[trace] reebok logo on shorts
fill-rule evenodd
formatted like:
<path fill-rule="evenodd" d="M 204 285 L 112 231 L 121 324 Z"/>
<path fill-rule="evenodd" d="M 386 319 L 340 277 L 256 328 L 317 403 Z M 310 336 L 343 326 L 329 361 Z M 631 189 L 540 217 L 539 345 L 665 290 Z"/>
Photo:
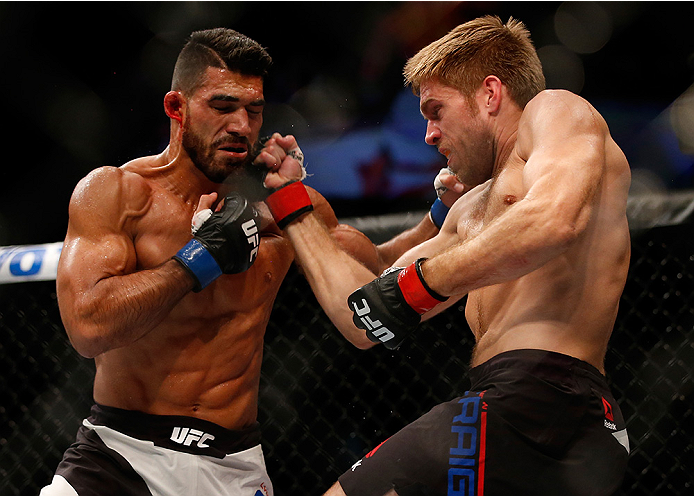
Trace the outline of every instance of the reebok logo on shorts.
<path fill-rule="evenodd" d="M 268 490 L 264 482 L 260 484 L 261 489 L 257 490 L 254 496 L 269 496 Z"/>
<path fill-rule="evenodd" d="M 614 422 L 614 415 L 612 409 L 612 407 L 608 401 L 603 397 L 602 396 L 602 400 L 605 411 L 605 418 L 609 421 Z"/>
<path fill-rule="evenodd" d="M 196 445 L 199 448 L 207 448 L 210 446 L 205 442 L 215 440 L 215 436 L 195 429 L 191 429 L 186 427 L 174 427 L 170 439 L 179 444 L 190 447 L 193 442 L 197 442 Z"/>

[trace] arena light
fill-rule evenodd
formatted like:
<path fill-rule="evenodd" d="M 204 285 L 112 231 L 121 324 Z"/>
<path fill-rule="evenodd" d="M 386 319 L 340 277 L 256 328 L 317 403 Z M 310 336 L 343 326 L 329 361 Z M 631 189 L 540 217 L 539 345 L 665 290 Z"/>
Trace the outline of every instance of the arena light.
<path fill-rule="evenodd" d="M 674 101 L 669 110 L 670 122 L 673 130 L 678 140 L 681 152 L 690 155 L 694 155 L 694 86 L 693 85 Z"/>
<path fill-rule="evenodd" d="M 597 52 L 610 40 L 613 30 L 613 24 L 610 14 L 597 2 L 564 2 L 558 8 L 554 17 L 554 24 L 555 32 L 562 44 L 574 52 L 581 54 L 588 54 Z"/>

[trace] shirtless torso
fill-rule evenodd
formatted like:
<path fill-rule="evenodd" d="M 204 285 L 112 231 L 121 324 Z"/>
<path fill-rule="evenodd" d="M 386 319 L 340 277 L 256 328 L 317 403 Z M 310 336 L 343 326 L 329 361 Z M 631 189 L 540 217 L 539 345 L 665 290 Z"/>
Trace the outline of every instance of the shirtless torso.
<path fill-rule="evenodd" d="M 515 106 L 502 112 L 492 126 L 495 144 L 486 149 L 495 162 L 487 166 L 487 179 L 457 199 L 437 236 L 409 250 L 392 265 L 403 268 L 420 258 L 428 258 L 421 266 L 424 279 L 434 291 L 451 298 L 423 317 L 434 315 L 467 295 L 466 318 L 477 340 L 472 365 L 479 364 L 504 351 L 532 348 L 554 351 L 578 358 L 603 371 L 604 357 L 628 271 L 630 243 L 625 207 L 631 175 L 625 156 L 610 136 L 605 120 L 583 99 L 566 91 L 545 91 L 538 95 L 522 111 Z M 367 271 L 361 270 L 336 249 L 315 254 L 310 249 L 318 243 L 328 244 L 327 236 L 309 216 L 289 226 L 288 233 L 320 303 L 341 332 L 356 346 L 364 349 L 374 345 L 353 323 L 353 310 L 344 303 L 355 289 L 374 280 Z M 438 83 L 422 84 L 421 99 L 424 117 L 431 122 L 427 141 L 447 156 L 452 171 L 475 178 L 485 174 L 485 162 L 462 159 L 474 151 L 481 157 L 486 150 L 472 147 L 486 138 L 479 118 L 469 115 L 468 101 L 457 91 Z M 493 77 L 495 99 L 507 92 Z M 470 123 L 460 124 L 465 114 Z M 479 100 L 487 97 L 481 90 Z"/>
<path fill-rule="evenodd" d="M 586 100 L 565 90 L 543 91 L 544 79 L 527 31 L 512 18 L 505 26 L 494 16 L 465 22 L 409 59 L 404 72 L 420 98 L 420 110 L 427 123 L 425 142 L 447 157 L 448 168 L 465 193 L 452 205 L 438 235 L 407 252 L 375 281 L 363 273 L 352 279 L 349 289 L 326 281 L 325 253 L 317 260 L 307 249 L 317 230 L 309 218 L 287 229 L 300 261 L 317 276 L 309 279 L 318 297 L 337 328 L 356 346 L 369 347 L 371 338 L 393 349 L 425 319 L 467 297 L 465 317 L 475 337 L 469 391 L 462 397 L 439 405 L 397 433 L 346 472 L 326 494 L 395 495 L 403 488 L 422 487 L 437 495 L 464 488 L 471 493 L 508 494 L 614 494 L 625 472 L 628 449 L 625 425 L 605 382 L 603 362 L 629 267 L 630 243 L 626 212 L 630 173 L 626 158 L 610 136 L 606 122 Z M 334 249 L 328 264 L 344 259 Z M 479 77 L 479 87 L 469 87 Z"/>
<path fill-rule="evenodd" d="M 501 234 L 506 257 L 488 277 L 502 279 L 499 283 L 477 287 L 467 293 L 466 318 L 476 338 L 472 365 L 477 365 L 502 352 L 516 349 L 533 348 L 559 352 L 581 359 L 603 371 L 603 361 L 627 274 L 630 252 L 630 241 L 626 215 L 626 204 L 630 175 L 627 159 L 612 139 L 602 118 L 582 99 L 564 92 L 545 92 L 528 105 L 519 126 L 515 145 L 496 176 L 466 193 L 450 210 L 450 222 L 444 225 L 440 242 L 430 242 L 439 249 L 455 244 L 460 246 L 482 235 L 490 249 Z M 573 177 L 570 168 L 551 175 L 535 168 L 533 152 L 543 138 L 533 126 L 534 121 L 548 112 L 545 107 L 563 104 L 594 120 L 585 131 L 595 143 L 593 147 L 603 152 L 595 163 L 583 164 L 576 160 Z M 561 187 L 584 189 L 582 196 L 567 200 L 569 215 L 584 216 L 582 231 L 575 238 L 569 233 L 566 243 L 554 253 L 550 250 L 533 260 L 534 243 L 543 243 L 525 236 L 528 230 L 542 230 L 544 226 L 529 222 L 563 215 L 553 209 L 552 200 L 561 201 L 563 194 Z M 503 281 L 505 275 L 533 264 L 537 267 L 515 279 Z M 489 228 L 496 231 L 492 237 L 483 235 Z M 593 168 L 592 172 L 584 174 L 579 167 Z M 547 191 L 537 187 L 543 182 L 547 182 Z M 555 166 L 561 170 L 563 161 L 557 160 Z M 475 258 L 477 265 L 488 265 Z M 529 253 L 527 261 L 523 251 L 527 249 Z M 553 187 L 557 197 L 551 197 Z M 528 212 L 518 212 L 519 206 Z M 547 207 L 547 212 L 537 211 Z M 548 193 L 548 201 L 542 196 Z"/>
<path fill-rule="evenodd" d="M 293 259 L 293 252 L 275 225 L 267 221 L 261 236 L 261 246 L 256 262 L 247 272 L 222 276 L 200 293 L 188 292 L 159 322 L 133 342 L 96 355 L 95 401 L 104 405 L 162 415 L 184 415 L 202 418 L 231 429 L 246 427 L 255 420 L 264 331 L 278 289 Z M 131 162 L 120 168 L 103 168 L 91 173 L 77 188 L 71 206 L 71 223 L 67 236 L 58 285 L 61 302 L 65 309 L 82 294 L 80 285 L 100 271 L 103 277 L 137 273 L 167 263 L 178 269 L 170 257 L 190 239 L 190 223 L 197 201 L 183 198 L 172 185 L 177 181 L 175 168 L 162 164 L 159 157 L 148 157 Z M 70 313 L 64 311 L 68 332 L 72 330 Z M 94 298 L 108 298 L 108 294 L 100 294 L 94 289 Z M 79 342 L 76 331 L 70 337 Z M 85 265 L 85 258 L 94 260 Z"/>
<path fill-rule="evenodd" d="M 98 404 L 158 415 L 179 415 L 200 418 L 233 430 L 244 429 L 256 421 L 264 335 L 278 290 L 294 259 L 294 251 L 273 220 L 264 202 L 254 204 L 261 216 L 260 248 L 254 264 L 245 272 L 220 276 L 200 293 L 190 292 L 191 282 L 176 285 L 174 281 L 190 278 L 172 257 L 190 238 L 190 224 L 201 194 L 226 188 L 211 184 L 189 166 L 168 159 L 167 150 L 162 155 L 136 159 L 119 168 L 105 167 L 93 171 L 77 185 L 70 206 L 70 221 L 59 268 L 57 286 L 63 320 L 70 339 L 81 354 L 95 359 L 94 399 Z M 389 256 L 387 249 L 401 250 L 396 239 L 379 250 L 362 233 L 339 223 L 329 204 L 317 191 L 308 188 L 316 212 L 339 246 L 364 263 L 372 273 L 378 270 L 381 255 Z M 143 281 L 157 270 L 163 277 L 173 275 L 170 287 L 157 289 Z M 429 236 L 410 231 L 410 237 Z M 405 237 L 403 246 L 414 242 Z"/>
<path fill-rule="evenodd" d="M 612 157 L 608 161 L 606 177 L 596 198 L 595 216 L 590 219 L 587 231 L 564 253 L 532 272 L 516 280 L 474 290 L 469 293 L 466 308 L 466 318 L 476 338 L 476 346 L 472 364 L 477 365 L 504 351 L 523 348 L 536 348 L 559 352 L 584 360 L 603 372 L 603 360 L 616 315 L 619 300 L 625 283 L 630 251 L 629 235 L 625 212 L 599 205 L 613 201 L 609 195 L 626 196 L 625 173 L 628 169 L 624 157 L 611 139 L 606 137 L 608 148 L 612 148 Z M 483 184 L 470 200 L 476 203 L 473 209 L 462 214 L 458 221 L 458 234 L 461 239 L 472 237 L 527 193 L 521 177 L 524 161 L 518 157 L 515 164 L 509 164 L 498 178 Z"/>

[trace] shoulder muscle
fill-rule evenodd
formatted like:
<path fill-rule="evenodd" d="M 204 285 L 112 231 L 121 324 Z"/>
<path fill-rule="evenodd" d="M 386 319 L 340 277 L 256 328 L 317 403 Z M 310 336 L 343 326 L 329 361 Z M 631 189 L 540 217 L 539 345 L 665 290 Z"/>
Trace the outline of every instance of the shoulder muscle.
<path fill-rule="evenodd" d="M 608 132 L 606 123 L 600 114 L 584 99 L 568 91 L 560 90 L 546 90 L 536 96 L 526 107 L 519 123 L 518 140 L 517 144 L 519 155 L 526 161 L 530 155 L 559 148 L 570 151 L 577 141 L 598 140 L 603 142 Z"/>
<path fill-rule="evenodd" d="M 80 181 L 76 187 L 71 198 L 69 209 L 71 227 L 80 231 L 85 228 L 88 232 L 90 227 L 110 227 L 116 230 L 124 230 L 127 219 L 140 214 L 147 206 L 150 199 L 150 189 L 146 181 L 139 175 L 114 167 L 101 167 L 91 172 Z"/>

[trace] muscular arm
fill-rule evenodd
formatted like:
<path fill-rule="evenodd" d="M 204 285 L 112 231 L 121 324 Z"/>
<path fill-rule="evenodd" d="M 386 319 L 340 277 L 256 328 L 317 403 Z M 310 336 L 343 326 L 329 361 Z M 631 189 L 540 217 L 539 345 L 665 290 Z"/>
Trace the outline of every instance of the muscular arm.
<path fill-rule="evenodd" d="M 409 250 L 434 237 L 439 234 L 439 229 L 433 224 L 427 214 L 417 225 L 399 234 L 390 240 L 377 246 L 380 263 L 380 269 L 378 275 L 384 270 L 392 265 Z"/>
<path fill-rule="evenodd" d="M 593 109 L 583 100 L 566 92 L 551 92 L 543 94 L 528 105 L 520 122 L 516 147 L 521 158 L 527 161 L 523 170 L 523 181 L 527 194 L 484 228 L 477 236 L 456 245 L 422 265 L 422 272 L 426 281 L 433 290 L 445 295 L 465 294 L 475 289 L 516 279 L 538 268 L 567 250 L 584 231 L 592 214 L 594 199 L 604 173 L 605 155 L 606 125 Z"/>
<path fill-rule="evenodd" d="M 171 260 L 154 269 L 137 271 L 136 255 L 132 237 L 127 232 L 129 222 L 147 208 L 148 195 L 139 177 L 114 168 L 102 168 L 87 176 L 76 188 L 70 203 L 70 221 L 57 273 L 57 295 L 62 319 L 73 346 L 81 355 L 93 357 L 109 350 L 134 342 L 155 327 L 193 286 L 193 280 L 178 262 Z"/>
<path fill-rule="evenodd" d="M 339 223 L 331 207 L 321 195 L 311 188 L 307 188 L 314 210 L 287 225 L 285 232 L 293 244 L 297 263 L 302 270 L 323 309 L 346 338 L 357 347 L 366 348 L 374 346 L 363 331 L 354 326 L 347 302 L 350 293 L 372 280 L 398 257 L 414 246 L 433 237 L 439 231 L 427 216 L 418 225 L 377 247 L 362 233 L 351 227 Z M 298 148 L 295 139 L 291 136 L 283 137 L 276 133 L 267 143 L 257 159 L 270 169 L 264 184 L 270 188 L 278 188 L 292 180 L 300 180 L 302 176 L 301 165 L 286 152 Z"/>
<path fill-rule="evenodd" d="M 285 230 L 291 241 L 296 253 L 297 261 L 305 275 L 320 305 L 337 328 L 352 344 L 363 349 L 371 347 L 374 343 L 368 340 L 364 332 L 353 325 L 351 312 L 347 304 L 347 298 L 353 290 L 374 279 L 375 275 L 371 270 L 344 251 L 331 235 L 323 221 L 316 215 L 311 213 L 292 223 Z"/>
<path fill-rule="evenodd" d="M 328 203 L 323 197 L 313 190 L 309 189 L 310 194 L 315 210 L 288 225 L 285 232 L 290 239 L 296 253 L 297 263 L 301 268 L 321 306 L 338 330 L 353 344 L 362 349 L 371 347 L 375 344 L 366 337 L 364 331 L 354 326 L 352 319 L 352 313 L 347 304 L 347 297 L 358 288 L 371 281 L 386 268 L 392 264 L 391 259 L 412 248 L 414 253 L 420 251 L 412 246 L 427 240 L 433 232 L 439 232 L 427 217 L 417 226 L 387 242 L 388 266 L 378 248 L 360 231 L 339 223 Z"/>

